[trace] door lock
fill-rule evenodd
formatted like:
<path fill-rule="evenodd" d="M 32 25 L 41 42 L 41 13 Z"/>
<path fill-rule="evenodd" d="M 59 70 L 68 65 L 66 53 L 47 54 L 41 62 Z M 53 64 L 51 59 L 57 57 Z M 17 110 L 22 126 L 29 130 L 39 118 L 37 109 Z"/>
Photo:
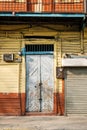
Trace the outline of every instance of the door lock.
<path fill-rule="evenodd" d="M 43 83 L 39 83 L 39 86 L 43 85 L 41 84 Z"/>

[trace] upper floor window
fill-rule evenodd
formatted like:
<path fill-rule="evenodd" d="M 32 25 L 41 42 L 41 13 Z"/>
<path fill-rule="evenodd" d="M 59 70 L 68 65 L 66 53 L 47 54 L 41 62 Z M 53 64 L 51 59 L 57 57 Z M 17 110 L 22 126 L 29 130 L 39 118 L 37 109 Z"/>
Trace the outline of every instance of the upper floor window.
<path fill-rule="evenodd" d="M 62 2 L 64 3 L 73 2 L 82 2 L 84 0 L 55 0 L 55 2 L 60 2 L 58 3 Z"/>

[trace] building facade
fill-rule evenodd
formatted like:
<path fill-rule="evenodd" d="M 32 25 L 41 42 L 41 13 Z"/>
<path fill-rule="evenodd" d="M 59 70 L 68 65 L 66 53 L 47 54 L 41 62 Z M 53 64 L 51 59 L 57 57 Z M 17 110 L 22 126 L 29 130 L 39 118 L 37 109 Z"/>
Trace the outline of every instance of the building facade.
<path fill-rule="evenodd" d="M 50 0 L 43 0 L 20 1 L 20 0 L 15 3 L 14 1 L 5 1 L 1 1 L 0 6 L 0 67 L 0 115 L 57 115 L 80 114 L 87 114 L 87 100 L 86 102 L 87 95 L 86 91 L 87 87 L 86 88 L 87 82 L 86 80 L 87 76 L 87 38 L 86 15 L 86 1 L 82 0 L 63 0 L 65 1 L 57 0 L 56 1 Z"/>

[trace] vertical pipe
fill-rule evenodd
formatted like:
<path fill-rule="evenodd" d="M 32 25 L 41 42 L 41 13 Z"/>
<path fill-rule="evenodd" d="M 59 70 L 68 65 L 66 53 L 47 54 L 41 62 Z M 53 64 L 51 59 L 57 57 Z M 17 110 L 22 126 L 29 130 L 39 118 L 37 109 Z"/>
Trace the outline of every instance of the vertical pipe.
<path fill-rule="evenodd" d="M 39 82 L 40 90 L 40 100 L 39 98 L 40 104 L 40 112 L 42 112 L 42 81 L 41 77 L 42 79 L 41 74 L 41 54 L 40 56 L 40 84 Z"/>

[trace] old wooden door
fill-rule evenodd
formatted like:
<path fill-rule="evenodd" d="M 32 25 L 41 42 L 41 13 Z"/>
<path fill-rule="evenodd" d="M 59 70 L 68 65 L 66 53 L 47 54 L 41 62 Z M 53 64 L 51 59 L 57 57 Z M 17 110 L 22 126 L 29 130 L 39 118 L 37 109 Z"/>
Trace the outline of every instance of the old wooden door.
<path fill-rule="evenodd" d="M 52 112 L 53 108 L 53 88 L 54 84 L 53 73 L 53 55 L 27 55 L 26 58 L 26 69 L 27 67 L 26 76 L 26 111 L 31 112 Z"/>

